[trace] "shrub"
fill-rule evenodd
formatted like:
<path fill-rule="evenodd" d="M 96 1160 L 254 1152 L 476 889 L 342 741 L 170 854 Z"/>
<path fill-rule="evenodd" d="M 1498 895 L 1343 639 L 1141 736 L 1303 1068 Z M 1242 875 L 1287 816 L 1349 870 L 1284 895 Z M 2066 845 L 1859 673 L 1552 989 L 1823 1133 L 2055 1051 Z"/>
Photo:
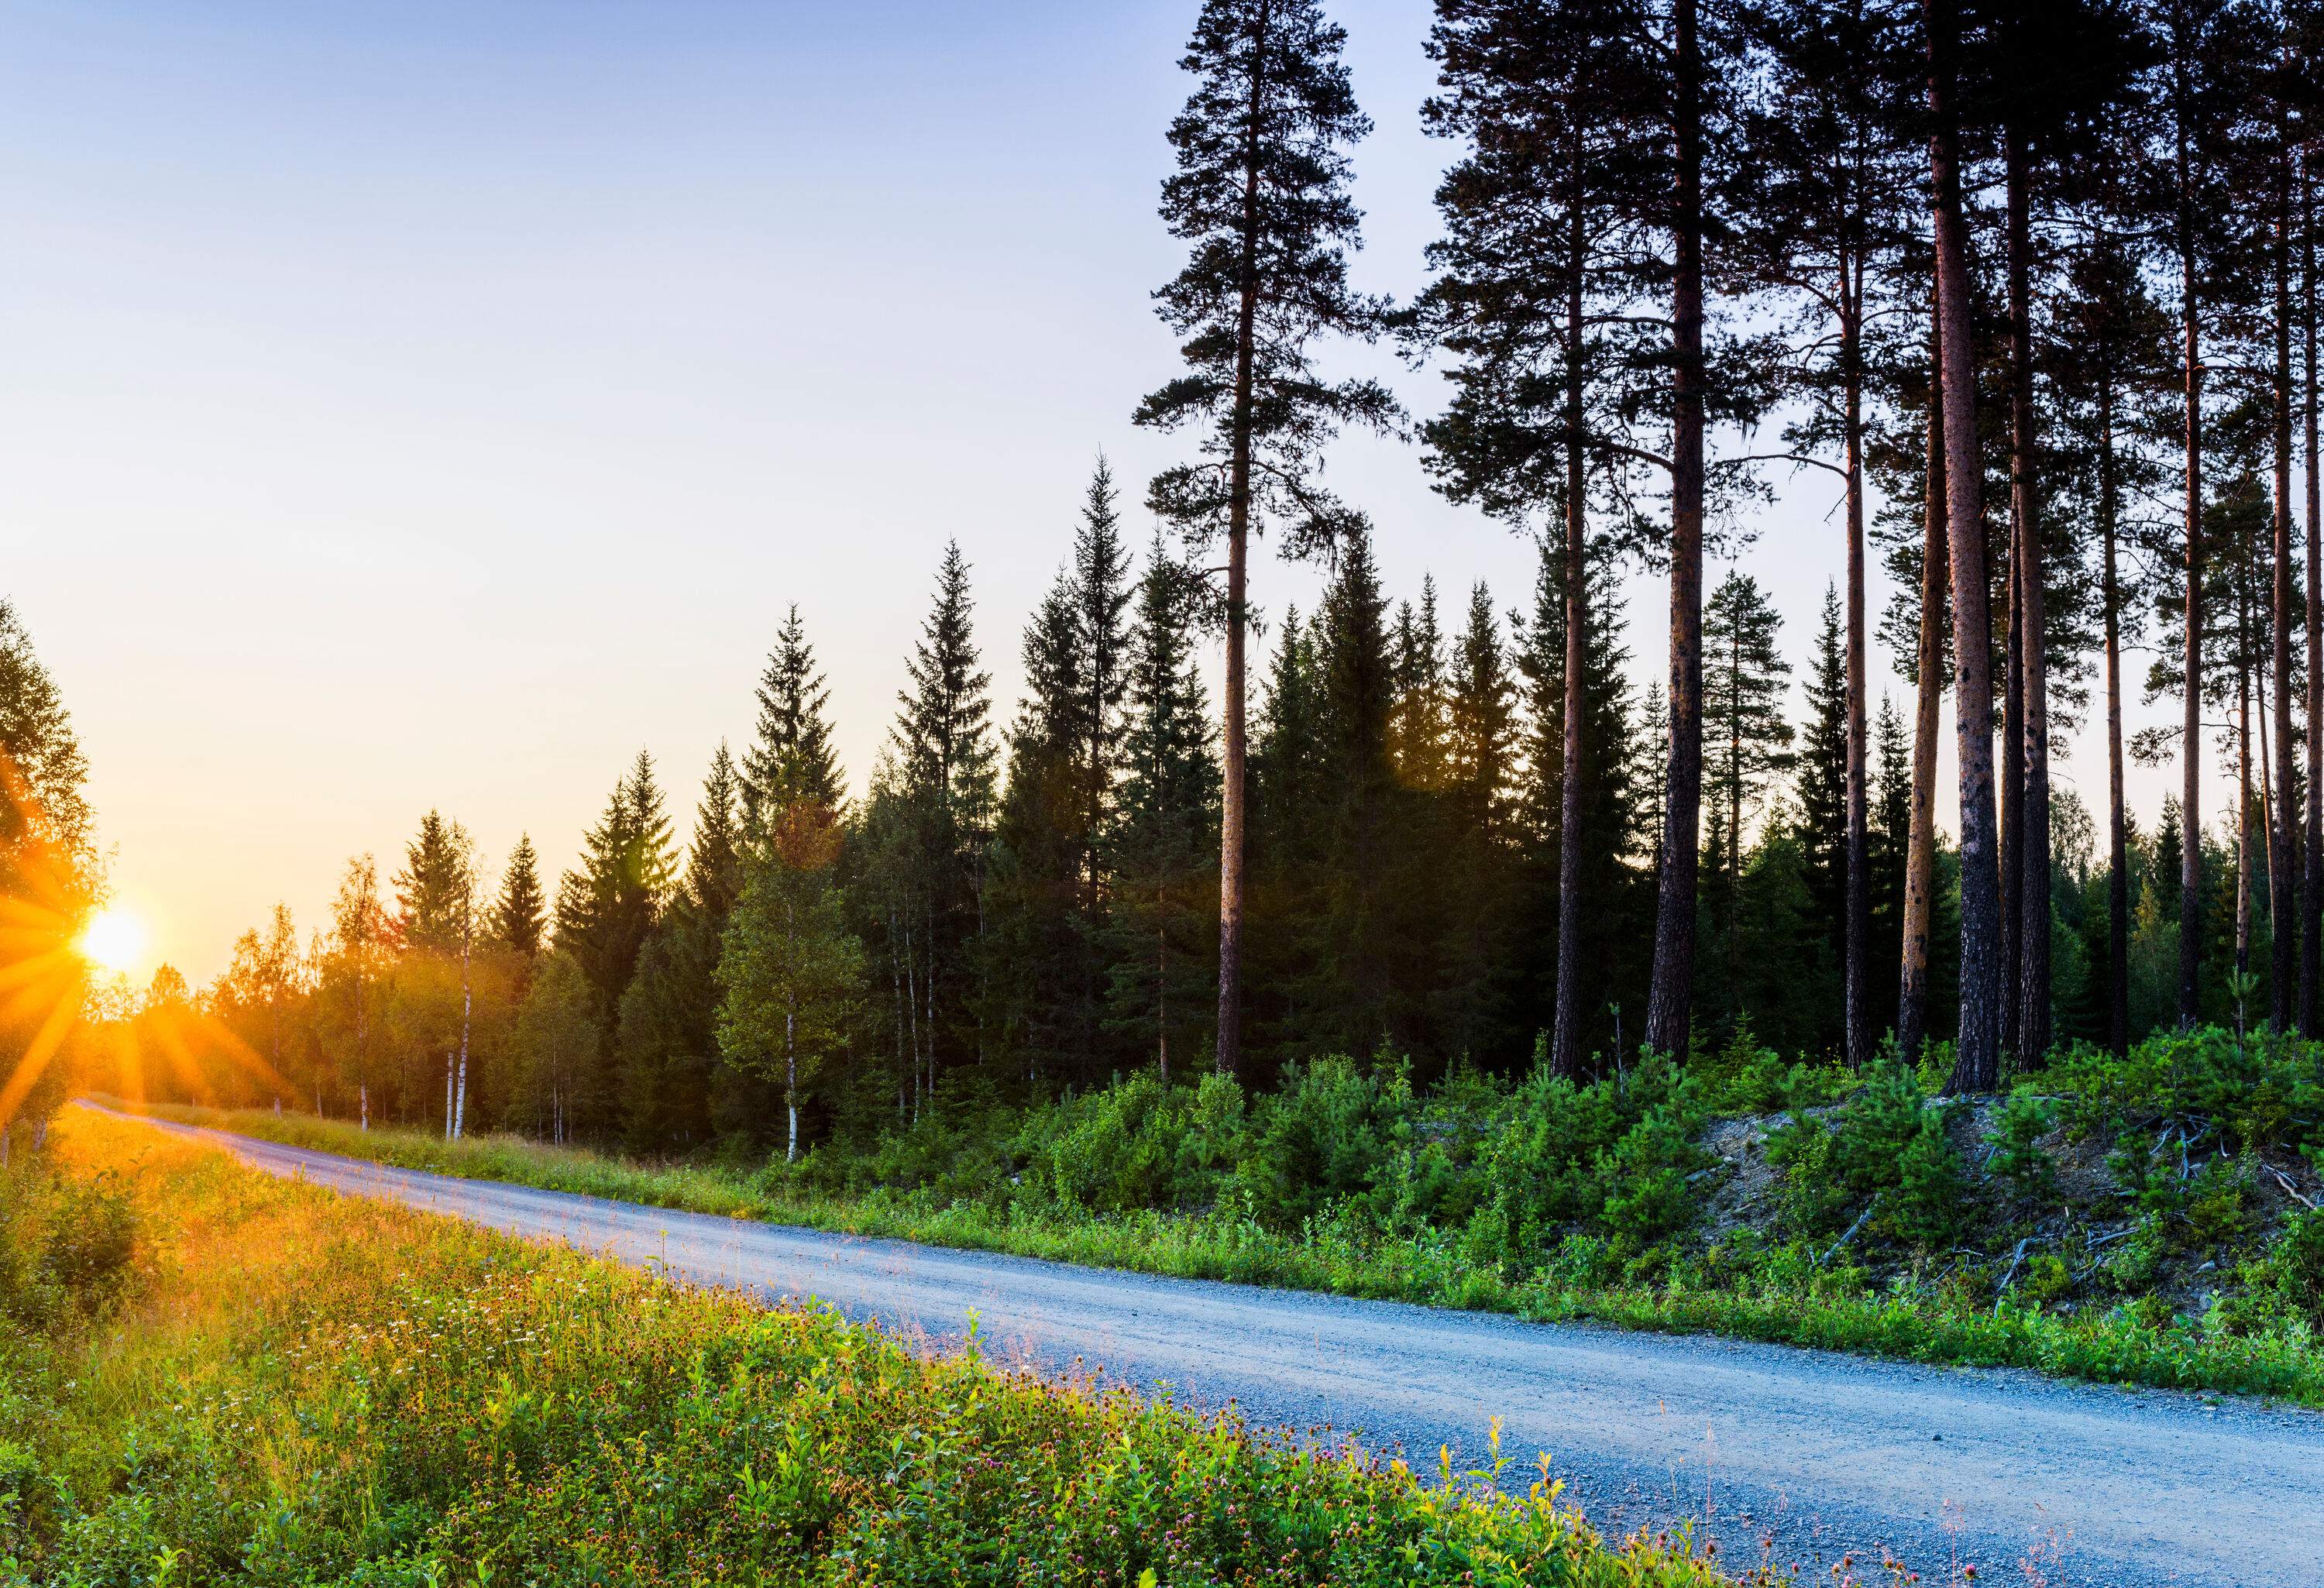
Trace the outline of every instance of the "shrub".
<path fill-rule="evenodd" d="M 1991 1150 L 1987 1162 L 1988 1171 L 2009 1186 L 2014 1196 L 2022 1203 L 2040 1204 L 2049 1202 L 2056 1194 L 2055 1162 L 2038 1142 L 2055 1127 L 2058 1109 L 2054 1101 L 2021 1091 L 2012 1094 L 2002 1104 L 1985 1139 Z"/>

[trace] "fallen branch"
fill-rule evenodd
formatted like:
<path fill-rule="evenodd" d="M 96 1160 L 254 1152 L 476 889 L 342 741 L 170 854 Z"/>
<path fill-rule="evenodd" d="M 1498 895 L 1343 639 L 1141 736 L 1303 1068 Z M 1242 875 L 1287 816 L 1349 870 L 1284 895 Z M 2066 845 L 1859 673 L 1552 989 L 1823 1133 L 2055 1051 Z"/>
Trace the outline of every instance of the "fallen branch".
<path fill-rule="evenodd" d="M 1815 1266 L 1819 1268 L 1828 1265 L 1831 1260 L 1860 1230 L 1877 1207 L 1879 1198 L 1877 1194 L 1848 1229 L 1818 1260 Z"/>
<path fill-rule="evenodd" d="M 2286 1194 L 2311 1212 L 2319 1209 L 2319 1203 L 2299 1190 L 2293 1183 L 2282 1171 L 2271 1164 L 2267 1166 Z"/>
<path fill-rule="evenodd" d="M 2027 1249 L 2034 1237 L 2028 1236 L 2018 1242 L 2008 1268 L 1997 1288 L 1997 1306 L 2000 1296 L 2006 1293 L 2015 1276 L 2022 1263 Z"/>

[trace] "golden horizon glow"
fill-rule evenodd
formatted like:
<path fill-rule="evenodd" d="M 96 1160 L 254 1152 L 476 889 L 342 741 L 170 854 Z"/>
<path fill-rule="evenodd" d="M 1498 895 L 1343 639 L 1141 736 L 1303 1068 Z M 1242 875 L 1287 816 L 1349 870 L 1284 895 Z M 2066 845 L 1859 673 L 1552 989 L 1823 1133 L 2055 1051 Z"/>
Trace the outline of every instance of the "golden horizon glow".
<path fill-rule="evenodd" d="M 122 974 L 134 967 L 145 950 L 150 937 L 145 923 L 137 915 L 122 909 L 110 907 L 98 910 L 84 928 L 77 945 L 80 956 L 96 966 Z"/>

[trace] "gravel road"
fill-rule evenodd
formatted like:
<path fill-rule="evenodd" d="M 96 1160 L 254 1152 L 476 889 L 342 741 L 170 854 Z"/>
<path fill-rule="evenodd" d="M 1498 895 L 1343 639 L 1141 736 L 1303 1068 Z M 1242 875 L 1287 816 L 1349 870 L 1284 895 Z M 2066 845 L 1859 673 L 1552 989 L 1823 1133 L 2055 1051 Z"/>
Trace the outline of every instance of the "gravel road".
<path fill-rule="evenodd" d="M 2246 1400 L 2060 1383 L 2016 1371 L 1936 1368 L 1700 1337 L 1673 1338 L 1210 1282 L 1188 1281 L 812 1232 L 410 1171 L 160 1122 L 147 1123 L 215 1142 L 264 1170 L 578 1248 L 769 1299 L 811 1297 L 943 1344 L 958 1343 L 971 1308 L 981 1315 L 985 1354 L 1048 1373 L 1092 1370 L 1204 1407 L 1236 1400 L 1250 1418 L 1405 1450 L 1425 1469 L 1448 1443 L 1459 1463 L 1481 1459 L 1491 1417 L 1518 1469 L 1545 1449 L 1573 1499 L 1609 1533 L 1687 1521 L 1734 1565 L 1799 1562 L 1814 1579 L 1851 1551 L 1860 1571 L 1891 1550 L 1932 1583 L 1973 1563 L 1984 1583 L 2316 1588 L 2324 1583 L 2324 1416 Z"/>

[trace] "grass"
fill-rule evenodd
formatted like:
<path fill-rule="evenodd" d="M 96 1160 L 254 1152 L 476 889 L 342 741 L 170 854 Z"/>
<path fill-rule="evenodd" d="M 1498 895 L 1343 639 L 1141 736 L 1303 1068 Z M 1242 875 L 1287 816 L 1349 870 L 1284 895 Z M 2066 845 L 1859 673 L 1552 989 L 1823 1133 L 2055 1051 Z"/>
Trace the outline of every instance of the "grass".
<path fill-rule="evenodd" d="M 1348 1450 L 1319 1450 L 1114 1392 L 1060 1390 L 964 1359 L 931 1360 L 825 1312 L 757 1309 L 728 1295 L 687 1290 L 562 1250 L 262 1176 L 213 1149 L 83 1111 L 60 1120 L 51 1152 L 0 1186 L 0 1585 L 362 1584 L 368 1588 L 489 1588 L 489 1584 L 770 1583 L 1542 1583 L 1591 1588 L 1705 1588 L 1729 1581 L 1678 1539 L 1607 1544 L 1560 1501 L 1545 1471 L 1415 1473 Z M 479 1144 L 436 1165 L 519 1162 L 508 1145 Z M 412 1139 L 374 1134 L 374 1145 L 420 1156 Z M 585 1174 L 570 1154 L 534 1159 Z"/>
<path fill-rule="evenodd" d="M 699 1166 L 657 1167 L 502 1136 L 448 1142 L 427 1132 L 373 1130 L 299 1115 L 156 1106 L 156 1115 L 399 1166 L 715 1214 L 1191 1278 L 1223 1279 L 1509 1314 L 1537 1321 L 1591 1321 L 1637 1330 L 1696 1333 L 1947 1364 L 2016 1367 L 2093 1381 L 2265 1396 L 2324 1408 L 2324 1357 L 2305 1322 L 2288 1321 L 2257 1331 L 2235 1326 L 2217 1309 L 2190 1318 L 2130 1304 L 2073 1313 L 2016 1298 L 1898 1279 L 1876 1289 L 1861 1273 L 1775 1251 L 1725 1272 L 1702 1263 L 1674 1265 L 1654 1282 L 1609 1283 L 1560 1277 L 1551 1266 L 1514 1277 L 1500 1264 L 1473 1260 L 1449 1234 L 1386 1234 L 1358 1219 L 1316 1214 L 1291 1231 L 1264 1223 L 1231 1201 L 1204 1213 L 1099 1213 L 1028 1200 L 937 1202 L 925 1195 L 876 1190 L 853 1197 L 812 1192 L 793 1182 Z"/>

